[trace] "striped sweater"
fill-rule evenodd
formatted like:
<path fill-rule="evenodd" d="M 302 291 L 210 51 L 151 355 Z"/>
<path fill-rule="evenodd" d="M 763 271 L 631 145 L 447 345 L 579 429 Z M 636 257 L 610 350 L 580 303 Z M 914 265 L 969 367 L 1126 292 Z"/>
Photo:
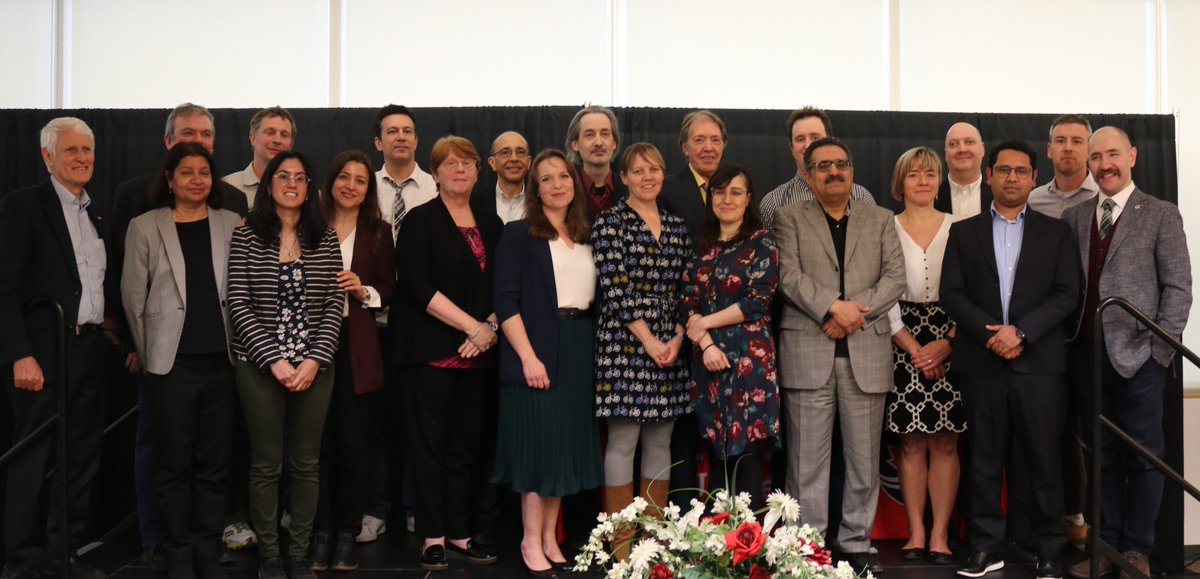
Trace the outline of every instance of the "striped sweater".
<path fill-rule="evenodd" d="M 274 339 L 277 322 L 280 265 L 278 244 L 263 241 L 247 225 L 234 229 L 229 257 L 227 301 L 233 329 L 232 350 L 237 359 L 249 361 L 264 370 L 283 358 Z M 305 281 L 305 302 L 310 326 L 307 357 L 317 361 L 323 369 L 330 366 L 337 348 L 345 297 L 337 282 L 337 274 L 342 268 L 342 257 L 335 231 L 327 228 L 320 244 L 315 250 L 307 252 L 302 256 Z"/>

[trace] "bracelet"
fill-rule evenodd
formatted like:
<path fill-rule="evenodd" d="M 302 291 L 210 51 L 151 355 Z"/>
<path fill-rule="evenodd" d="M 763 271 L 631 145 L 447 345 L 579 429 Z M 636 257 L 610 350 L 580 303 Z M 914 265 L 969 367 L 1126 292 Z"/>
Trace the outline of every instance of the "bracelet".
<path fill-rule="evenodd" d="M 714 343 L 710 343 L 709 345 L 702 348 L 702 355 L 705 353 L 708 348 L 716 346 L 715 345 L 715 341 Z"/>
<path fill-rule="evenodd" d="M 472 334 L 468 335 L 468 340 L 473 340 L 480 332 L 482 330 L 483 324 L 482 322 L 479 322 L 475 330 Z"/>

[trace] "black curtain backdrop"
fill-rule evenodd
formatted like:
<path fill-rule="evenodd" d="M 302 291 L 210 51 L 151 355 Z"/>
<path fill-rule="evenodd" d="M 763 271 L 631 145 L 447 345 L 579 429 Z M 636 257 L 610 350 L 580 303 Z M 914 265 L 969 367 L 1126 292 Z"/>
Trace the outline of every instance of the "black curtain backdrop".
<path fill-rule="evenodd" d="M 86 120 L 96 134 L 96 170 L 87 191 L 111 214 L 112 193 L 119 182 L 157 170 L 165 155 L 163 136 L 168 109 L 82 109 L 78 110 L 0 110 L 0 194 L 44 180 L 47 174 L 39 152 L 39 130 L 52 118 L 68 115 Z M 855 160 L 856 181 L 871 190 L 881 205 L 897 209 L 888 190 L 893 163 L 908 148 L 923 145 L 942 151 L 945 132 L 954 122 L 967 121 L 979 128 L 988 146 L 1010 139 L 1027 140 L 1038 152 L 1045 152 L 1049 124 L 1056 115 L 1030 114 L 889 112 L 880 111 L 830 111 L 835 135 L 847 143 Z M 533 150 L 564 147 L 565 130 L 577 106 L 534 107 L 415 108 L 419 164 L 427 169 L 430 149 L 438 137 L 451 133 L 467 138 L 486 156 L 492 139 L 506 129 L 524 134 Z M 759 197 L 794 175 L 795 167 L 788 148 L 787 110 L 714 110 L 728 126 L 729 136 L 723 161 L 745 165 L 753 176 Z M 1094 128 L 1111 124 L 1127 130 L 1139 152 L 1133 178 L 1145 192 L 1176 203 L 1178 195 L 1174 118 L 1169 115 L 1089 114 Z M 296 148 L 312 158 L 320 174 L 314 176 L 320 184 L 327 161 L 343 150 L 357 148 L 369 153 L 377 164 L 381 160 L 373 145 L 375 109 L 290 109 L 297 122 Z M 95 523 L 97 533 L 112 527 L 132 510 L 132 428 L 127 425 L 114 431 L 115 439 L 106 443 L 105 467 L 98 478 Z M 678 146 L 680 121 L 690 109 L 615 108 L 620 124 L 621 146 L 644 140 L 655 144 L 663 152 L 671 173 L 685 166 Z M 217 133 L 215 152 L 220 176 L 240 170 L 250 162 L 249 121 L 256 109 L 213 109 Z M 1170 487 L 1164 498 L 1155 564 L 1174 572 L 1182 567 L 1183 493 Z M 1182 472 L 1182 404 L 1182 374 L 1177 371 L 1168 381 L 1166 399 L 1167 462 Z M 126 380 L 116 382 L 110 416 L 115 416 L 137 399 Z M 11 445 L 11 421 L 6 396 L 0 398 L 0 449 Z M 1039 184 L 1052 179 L 1053 169 L 1044 154 L 1038 159 Z M 486 165 L 480 178 L 481 188 L 495 179 Z M 1021 535 L 1019 522 L 1012 531 Z"/>

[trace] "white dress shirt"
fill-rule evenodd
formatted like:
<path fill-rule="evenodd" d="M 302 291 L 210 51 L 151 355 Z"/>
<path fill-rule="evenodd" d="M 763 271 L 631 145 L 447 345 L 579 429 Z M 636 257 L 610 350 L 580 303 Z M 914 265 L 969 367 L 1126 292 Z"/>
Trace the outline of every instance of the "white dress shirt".
<path fill-rule="evenodd" d="M 512 221 L 524 219 L 525 215 L 525 188 L 523 182 L 521 191 L 510 200 L 504 193 L 498 183 L 495 190 L 496 202 L 496 211 L 498 216 L 505 225 Z"/>
<path fill-rule="evenodd" d="M 1113 223 L 1116 224 L 1136 185 L 1131 181 L 1125 188 L 1110 197 L 1115 201 L 1116 205 L 1112 210 L 1113 216 Z M 1104 199 L 1109 197 L 1101 192 L 1096 207 L 1096 217 L 1095 222 L 1098 227 L 1103 215 L 1103 207 Z"/>
<path fill-rule="evenodd" d="M 959 185 L 947 176 L 951 197 L 952 215 L 955 221 L 959 221 L 977 215 L 981 212 L 981 194 L 982 174 L 980 177 L 972 183 L 967 185 Z"/>

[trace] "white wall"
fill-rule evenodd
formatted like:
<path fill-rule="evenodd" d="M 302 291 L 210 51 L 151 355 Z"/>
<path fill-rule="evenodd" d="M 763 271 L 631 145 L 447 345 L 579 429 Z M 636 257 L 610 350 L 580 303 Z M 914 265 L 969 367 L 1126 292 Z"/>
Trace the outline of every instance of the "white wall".
<path fill-rule="evenodd" d="M 1194 272 L 1200 270 L 1200 164 L 1193 161 L 1200 149 L 1200 3 L 1195 0 L 1008 0 L 998 3 L 927 0 L 847 0 L 836 3 L 811 0 L 511 0 L 499 3 L 471 0 L 0 0 L 0 108 L 171 107 L 187 99 L 213 107 L 334 106 L 374 107 L 390 101 L 419 106 L 612 104 L 617 105 L 788 109 L 808 103 L 832 109 L 934 111 L 1176 113 L 1178 121 L 1179 204 L 1185 220 Z M 1200 436 L 1200 400 L 1187 404 L 1187 440 Z M 1200 543 L 1200 510 L 1189 502 L 1187 544 Z M 1200 307 L 1197 303 L 1184 342 L 1200 345 Z M 1200 389 L 1200 372 L 1188 367 L 1184 385 Z"/>

